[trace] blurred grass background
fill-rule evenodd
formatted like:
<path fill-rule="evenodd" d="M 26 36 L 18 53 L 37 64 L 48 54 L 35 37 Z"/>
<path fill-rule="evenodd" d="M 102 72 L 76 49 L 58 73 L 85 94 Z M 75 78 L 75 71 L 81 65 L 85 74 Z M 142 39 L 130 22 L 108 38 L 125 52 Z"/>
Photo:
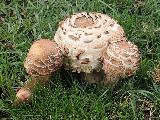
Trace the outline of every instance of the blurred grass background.
<path fill-rule="evenodd" d="M 25 120 L 34 119 L 78 119 L 76 120 L 84 119 L 88 120 L 92 119 L 99 120 L 106 120 L 111 119 L 116 120 L 120 119 L 125 120 L 142 119 L 146 120 L 150 118 L 156 119 L 160 119 L 160 86 L 154 83 L 151 76 L 151 72 L 160 60 L 160 0 L 22 0 L 0 0 L 0 95 L 0 118 L 5 119 Z M 140 68 L 135 75 L 120 82 L 115 87 L 107 86 L 99 90 L 80 81 L 77 76 L 69 71 L 64 72 L 61 70 L 57 71 L 49 87 L 44 89 L 38 88 L 35 90 L 35 94 L 32 105 L 22 105 L 18 107 L 13 107 L 12 102 L 15 98 L 16 89 L 22 86 L 25 81 L 30 78 L 26 73 L 23 66 L 23 62 L 30 47 L 34 40 L 41 38 L 47 38 L 52 39 L 57 28 L 59 21 L 64 19 L 64 17 L 73 13 L 82 11 L 93 12 L 100 12 L 111 16 L 118 21 L 118 22 L 124 29 L 129 40 L 137 44 L 142 54 Z"/>

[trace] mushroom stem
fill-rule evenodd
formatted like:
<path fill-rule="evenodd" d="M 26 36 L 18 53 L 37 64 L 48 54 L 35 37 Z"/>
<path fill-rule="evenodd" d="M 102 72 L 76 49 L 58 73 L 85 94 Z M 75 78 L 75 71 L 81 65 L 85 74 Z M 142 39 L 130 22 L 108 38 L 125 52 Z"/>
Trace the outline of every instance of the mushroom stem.
<path fill-rule="evenodd" d="M 31 90 L 38 84 L 42 85 L 46 85 L 50 82 L 49 81 L 50 76 L 48 75 L 46 76 L 40 76 L 32 77 L 32 80 L 26 83 L 23 87 L 23 88 Z"/>
<path fill-rule="evenodd" d="M 83 73 L 85 72 L 81 73 L 81 78 L 91 85 L 92 85 L 98 88 L 104 85 L 101 84 L 104 79 L 104 73 L 101 69 L 100 71 L 94 71 L 90 73 Z"/>
<path fill-rule="evenodd" d="M 33 75 L 31 81 L 29 81 L 18 91 L 16 95 L 16 99 L 14 103 L 15 105 L 19 105 L 19 104 L 24 102 L 27 103 L 31 102 L 31 99 L 33 94 L 32 94 L 35 88 L 39 85 L 43 87 L 43 86 L 47 86 L 49 84 L 50 78 L 49 80 L 50 76 L 49 75 L 45 76 L 39 76 L 33 77 Z"/>

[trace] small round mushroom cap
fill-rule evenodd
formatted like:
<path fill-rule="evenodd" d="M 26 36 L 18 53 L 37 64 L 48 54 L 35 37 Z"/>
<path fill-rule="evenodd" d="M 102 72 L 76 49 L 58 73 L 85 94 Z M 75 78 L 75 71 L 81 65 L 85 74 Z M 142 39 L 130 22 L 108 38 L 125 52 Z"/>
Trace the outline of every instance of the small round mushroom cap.
<path fill-rule="evenodd" d="M 120 78 L 124 78 L 133 75 L 138 68 L 139 67 L 140 57 L 139 51 L 137 46 L 130 42 L 124 41 L 119 41 L 121 42 L 114 43 L 109 45 L 106 51 L 103 55 L 103 69 L 106 75 L 106 80 L 104 84 L 110 83 L 114 83 L 118 81 Z"/>
<path fill-rule="evenodd" d="M 38 76 L 49 75 L 53 73 L 55 71 L 61 66 L 62 62 L 62 53 L 57 45 L 54 41 L 51 41 L 47 39 L 42 39 L 33 43 L 33 44 L 29 50 L 29 52 L 26 58 L 24 63 L 24 67 L 26 68 L 27 73 L 33 76 Z"/>
<path fill-rule="evenodd" d="M 107 47 L 109 43 L 113 43 L 119 41 L 125 34 L 122 28 L 117 22 L 107 15 L 99 13 L 89 13 L 84 12 L 80 13 L 74 14 L 64 20 L 60 22 L 58 29 L 56 32 L 54 39 L 61 49 L 64 55 L 66 56 L 64 60 L 67 67 L 68 68 L 72 68 L 73 72 L 75 71 L 80 72 L 85 72 L 89 73 L 94 70 L 92 69 L 97 69 L 97 71 L 100 66 L 101 68 L 100 62 L 99 60 L 102 54 L 102 50 L 103 52 Z"/>
<path fill-rule="evenodd" d="M 160 64 L 155 68 L 154 69 L 152 72 L 152 76 L 153 80 L 157 83 L 160 83 Z"/>

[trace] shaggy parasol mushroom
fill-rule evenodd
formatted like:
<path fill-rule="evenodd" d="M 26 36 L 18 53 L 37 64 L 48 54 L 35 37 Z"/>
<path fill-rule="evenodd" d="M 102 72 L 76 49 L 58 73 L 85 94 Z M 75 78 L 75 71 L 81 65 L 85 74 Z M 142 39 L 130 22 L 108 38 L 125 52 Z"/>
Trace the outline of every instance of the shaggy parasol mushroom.
<path fill-rule="evenodd" d="M 38 83 L 40 83 L 42 85 L 46 84 L 48 82 L 49 78 L 49 76 L 61 66 L 62 62 L 62 54 L 59 48 L 55 42 L 47 39 L 42 39 L 33 43 L 33 44 L 29 50 L 29 52 L 26 58 L 24 63 L 24 67 L 26 68 L 27 73 L 31 75 L 32 76 L 32 80 L 28 82 L 17 92 L 16 96 L 17 98 L 16 103 L 25 102 L 26 102 L 30 101 L 32 93 L 31 95 L 32 90 L 33 92 L 34 86 Z"/>
<path fill-rule="evenodd" d="M 137 69 L 139 65 L 140 55 L 137 46 L 130 42 L 124 41 L 123 40 L 118 42 L 110 44 L 109 45 L 107 49 L 103 54 L 102 56 L 103 60 L 103 68 L 104 72 L 106 75 L 106 80 L 101 82 L 105 82 L 102 84 L 109 84 L 107 83 L 113 84 L 117 82 L 120 78 L 124 78 L 133 75 Z"/>
<path fill-rule="evenodd" d="M 105 69 L 107 65 L 106 60 L 109 55 L 103 55 L 104 52 L 109 50 L 110 49 L 112 45 L 120 46 L 124 50 L 118 50 L 121 52 L 128 50 L 127 54 L 133 52 L 127 49 L 130 49 L 130 43 L 127 43 L 126 40 L 125 33 L 123 29 L 117 22 L 107 15 L 99 13 L 89 13 L 83 12 L 81 13 L 74 14 L 64 20 L 60 22 L 58 29 L 56 32 L 54 39 L 60 48 L 63 53 L 65 57 L 64 59 L 64 63 L 66 67 L 66 69 L 72 69 L 73 72 L 84 73 L 85 73 L 86 79 L 89 83 L 93 83 L 97 81 L 98 80 L 94 80 L 97 75 L 100 77 L 100 74 L 97 72 L 102 69 L 102 63 L 107 78 L 111 79 L 110 75 L 115 73 L 113 71 L 109 72 L 110 68 Z M 134 67 L 134 62 L 132 66 L 129 62 L 127 68 L 130 71 L 134 71 L 136 70 L 138 66 L 133 68 L 132 67 L 128 67 L 129 65 Z M 135 59 L 135 61 L 139 62 L 139 54 Z M 113 56 L 121 61 L 121 57 L 117 57 Z M 125 74 L 122 73 L 122 76 L 127 76 L 127 73 Z M 114 55 L 118 51 L 112 51 Z M 124 63 L 121 67 L 126 67 Z M 119 79 L 119 76 L 117 76 L 117 79 Z M 128 56 L 125 57 L 128 59 Z M 104 63 L 103 63 L 103 59 L 104 59 Z M 114 66 L 110 66 L 113 67 L 114 69 Z M 125 42 L 120 42 L 123 41 Z M 136 49 L 137 51 L 137 46 Z"/>
<path fill-rule="evenodd" d="M 75 14 L 67 18 L 63 21 L 60 22 L 60 25 L 55 35 L 54 39 L 61 49 L 63 53 L 66 57 L 64 58 L 66 66 L 70 69 L 70 68 L 74 71 L 81 72 L 85 72 L 89 73 L 94 69 L 100 68 L 100 59 L 99 59 L 102 55 L 102 51 L 104 51 L 107 47 L 109 42 L 115 42 L 121 39 L 118 39 L 124 36 L 124 32 L 121 26 L 116 23 L 112 18 L 106 15 L 98 13 L 89 13 L 83 12 L 81 13 Z"/>

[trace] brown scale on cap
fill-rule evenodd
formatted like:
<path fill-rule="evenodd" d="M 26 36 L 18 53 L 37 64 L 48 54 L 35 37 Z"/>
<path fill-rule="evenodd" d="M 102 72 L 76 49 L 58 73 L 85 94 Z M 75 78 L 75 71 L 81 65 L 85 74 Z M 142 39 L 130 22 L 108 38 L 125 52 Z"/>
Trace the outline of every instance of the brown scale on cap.
<path fill-rule="evenodd" d="M 81 37 L 79 36 L 77 37 L 73 35 L 69 35 L 68 37 L 74 40 L 77 40 Z"/>
<path fill-rule="evenodd" d="M 106 80 L 102 82 L 104 82 L 104 84 L 112 83 L 116 83 L 119 79 L 127 77 L 133 75 L 138 68 L 139 67 L 140 55 L 137 46 L 130 42 L 124 41 L 120 41 L 120 42 L 112 44 L 110 44 L 107 50 L 103 55 L 103 69 L 106 75 Z M 137 57 L 138 58 L 134 58 L 131 56 L 136 55 Z"/>
<path fill-rule="evenodd" d="M 81 54 L 82 54 L 86 51 L 82 50 L 78 50 L 77 52 L 78 52 L 76 56 L 77 60 L 79 60 Z"/>
<path fill-rule="evenodd" d="M 81 64 L 88 64 L 90 62 L 89 59 L 90 58 L 86 58 L 82 60 Z"/>

